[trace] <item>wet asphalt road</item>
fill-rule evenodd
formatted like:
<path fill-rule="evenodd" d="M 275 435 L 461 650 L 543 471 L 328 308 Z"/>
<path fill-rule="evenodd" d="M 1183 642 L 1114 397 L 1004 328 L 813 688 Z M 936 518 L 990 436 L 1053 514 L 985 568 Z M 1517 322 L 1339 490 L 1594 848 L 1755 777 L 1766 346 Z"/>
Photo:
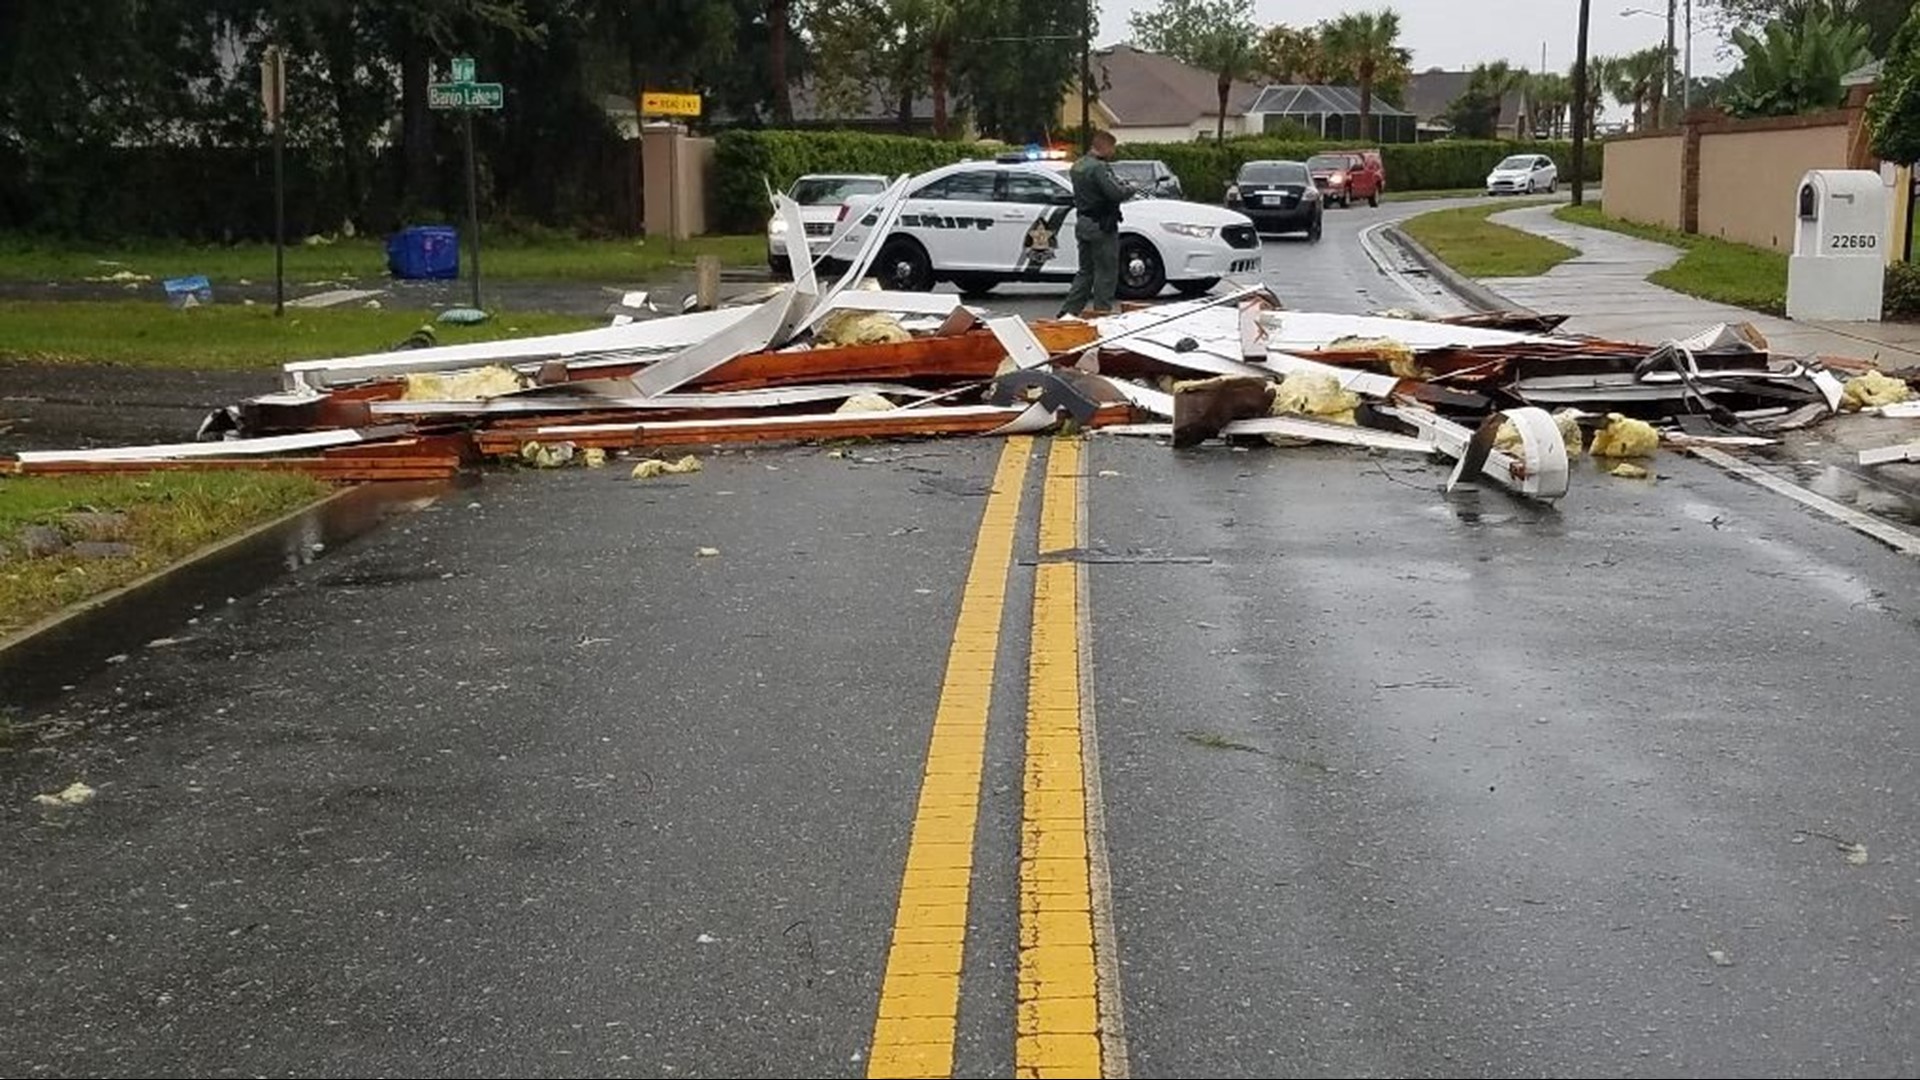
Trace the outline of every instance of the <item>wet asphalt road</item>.
<path fill-rule="evenodd" d="M 171 641 L 71 674 L 73 690 L 12 713 L 13 747 L 0 769 L 0 1071 L 10 1075 L 863 1075 L 947 650 L 1000 445 L 986 441 L 708 454 L 702 474 L 639 486 L 618 470 L 498 473 L 345 545 L 289 548 L 287 575 L 150 634 Z M 1088 446 L 1086 641 L 1125 1049 L 1135 1076 L 1905 1076 L 1916 1071 L 1916 828 L 1909 695 L 1920 626 L 1920 570 L 1907 558 L 1702 464 L 1663 455 L 1658 485 L 1609 480 L 1582 466 L 1562 507 L 1542 512 L 1494 492 L 1442 500 L 1437 465 L 1329 448 L 1188 452 L 1103 436 Z M 1034 464 L 1018 519 L 987 727 L 954 1055 L 956 1075 L 1013 1075 L 1024 715 L 1042 461 Z M 1387 209 L 1330 215 L 1326 241 L 1269 245 L 1270 275 L 1296 305 L 1354 311 L 1407 304 L 1352 244 Z M 82 808 L 32 803 L 78 778 L 100 791 Z"/>

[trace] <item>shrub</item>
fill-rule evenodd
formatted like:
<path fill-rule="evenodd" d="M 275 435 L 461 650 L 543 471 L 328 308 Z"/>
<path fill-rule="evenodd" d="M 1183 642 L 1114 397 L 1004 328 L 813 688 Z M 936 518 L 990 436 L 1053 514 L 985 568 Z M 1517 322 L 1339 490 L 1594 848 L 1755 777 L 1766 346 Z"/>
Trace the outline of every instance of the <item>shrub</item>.
<path fill-rule="evenodd" d="M 870 173 L 891 176 L 920 173 L 957 161 L 988 156 L 998 147 L 990 145 L 867 133 L 769 130 L 723 132 L 716 139 L 713 202 L 710 225 L 721 232 L 752 232 L 764 226 L 769 213 L 766 186 L 783 191 L 798 177 L 809 173 Z"/>
<path fill-rule="evenodd" d="M 1563 175 L 1571 180 L 1570 144 L 1560 141 L 1487 141 L 1447 140 L 1416 144 L 1390 144 L 1380 147 L 1391 191 L 1429 191 L 1479 187 L 1493 166 L 1513 153 L 1545 153 L 1559 163 Z M 1122 143 L 1119 155 L 1124 158 L 1164 160 L 1180 178 L 1189 197 L 1209 201 L 1221 198 L 1228 183 L 1244 162 L 1264 158 L 1303 160 L 1319 152 L 1360 147 L 1358 143 L 1242 138 L 1226 142 Z M 1600 180 L 1602 152 L 1596 142 L 1587 153 L 1587 180 Z"/>
<path fill-rule="evenodd" d="M 1883 314 L 1886 319 L 1909 320 L 1920 319 L 1920 266 L 1905 262 L 1896 262 L 1887 266 L 1884 285 Z"/>

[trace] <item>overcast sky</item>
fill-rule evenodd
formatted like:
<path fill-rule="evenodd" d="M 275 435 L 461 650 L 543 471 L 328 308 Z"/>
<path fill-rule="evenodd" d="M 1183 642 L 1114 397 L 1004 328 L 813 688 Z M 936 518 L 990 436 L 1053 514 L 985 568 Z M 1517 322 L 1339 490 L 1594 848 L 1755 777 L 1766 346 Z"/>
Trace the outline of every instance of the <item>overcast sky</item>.
<path fill-rule="evenodd" d="M 1415 71 L 1436 67 L 1461 70 L 1482 62 L 1501 60 L 1538 71 L 1543 42 L 1547 48 L 1547 69 L 1558 71 L 1570 70 L 1575 49 L 1578 0 L 1387 0 L 1402 17 L 1402 44 L 1413 51 Z M 1595 56 L 1627 53 L 1661 42 L 1665 34 L 1665 0 L 1591 0 L 1590 49 Z M 1255 0 L 1256 23 L 1310 25 L 1349 10 L 1372 9 L 1383 5 L 1377 0 Z M 1102 10 L 1101 43 L 1121 41 L 1128 37 L 1128 17 L 1135 11 L 1156 7 L 1158 0 L 1099 0 Z M 1715 57 L 1722 42 L 1695 5 L 1694 71 L 1705 74 L 1729 66 Z M 1621 15 L 1634 7 L 1659 10 L 1660 17 Z M 1677 31 L 1676 46 L 1685 35 Z"/>

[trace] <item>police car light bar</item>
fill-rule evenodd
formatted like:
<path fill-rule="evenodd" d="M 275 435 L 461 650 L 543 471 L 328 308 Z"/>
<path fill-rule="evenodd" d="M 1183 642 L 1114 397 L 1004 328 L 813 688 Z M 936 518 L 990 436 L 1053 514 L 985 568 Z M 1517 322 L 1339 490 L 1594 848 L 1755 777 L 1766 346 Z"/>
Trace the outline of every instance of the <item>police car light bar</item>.
<path fill-rule="evenodd" d="M 1066 160 L 1070 155 L 1066 149 L 1059 147 L 1042 147 L 1036 144 L 1020 150 L 1003 152 L 996 157 L 996 163 L 1017 163 L 1047 160 Z"/>

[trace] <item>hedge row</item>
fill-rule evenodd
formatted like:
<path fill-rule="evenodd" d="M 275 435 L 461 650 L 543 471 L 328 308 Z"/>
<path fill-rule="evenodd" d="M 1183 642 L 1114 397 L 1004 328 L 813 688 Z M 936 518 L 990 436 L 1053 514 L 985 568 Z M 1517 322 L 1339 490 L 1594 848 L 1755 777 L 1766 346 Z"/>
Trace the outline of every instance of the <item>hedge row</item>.
<path fill-rule="evenodd" d="M 725 131 L 716 138 L 713 201 L 709 227 L 729 232 L 751 232 L 763 229 L 769 213 L 766 184 L 785 191 L 801 174 L 818 173 L 916 174 L 972 157 L 986 157 L 992 150 L 976 144 L 901 136 L 845 132 L 755 131 Z"/>
<path fill-rule="evenodd" d="M 998 146 L 851 132 L 729 131 L 717 136 L 711 227 L 730 232 L 756 232 L 767 219 L 766 183 L 782 191 L 801 175 L 811 173 L 915 174 L 957 161 L 990 156 Z M 1561 165 L 1562 173 L 1571 178 L 1569 143 L 1556 141 L 1444 141 L 1418 144 L 1390 144 L 1381 148 L 1390 190 L 1423 191 L 1479 187 L 1496 162 L 1513 153 L 1546 153 Z M 1248 138 L 1213 142 L 1121 143 L 1120 158 L 1164 160 L 1181 179 L 1188 198 L 1201 201 L 1221 200 L 1227 183 L 1245 161 L 1260 159 L 1306 159 L 1314 154 L 1357 144 Z M 1588 180 L 1600 180 L 1602 152 L 1596 143 L 1587 155 Z"/>
<path fill-rule="evenodd" d="M 1391 144 L 1380 147 L 1389 191 L 1427 191 L 1478 188 L 1498 161 L 1514 153 L 1543 153 L 1553 158 L 1567 178 L 1572 178 L 1570 144 L 1563 141 L 1445 141 L 1413 144 Z M 1307 142 L 1249 138 L 1218 144 L 1207 142 L 1155 143 L 1121 143 L 1119 157 L 1164 160 L 1180 178 L 1188 198 L 1205 201 L 1221 199 L 1230 180 L 1244 162 L 1261 159 L 1304 160 L 1315 154 L 1343 148 L 1356 148 L 1362 144 Z M 1595 143 L 1586 156 L 1587 181 L 1601 179 L 1601 148 Z"/>

